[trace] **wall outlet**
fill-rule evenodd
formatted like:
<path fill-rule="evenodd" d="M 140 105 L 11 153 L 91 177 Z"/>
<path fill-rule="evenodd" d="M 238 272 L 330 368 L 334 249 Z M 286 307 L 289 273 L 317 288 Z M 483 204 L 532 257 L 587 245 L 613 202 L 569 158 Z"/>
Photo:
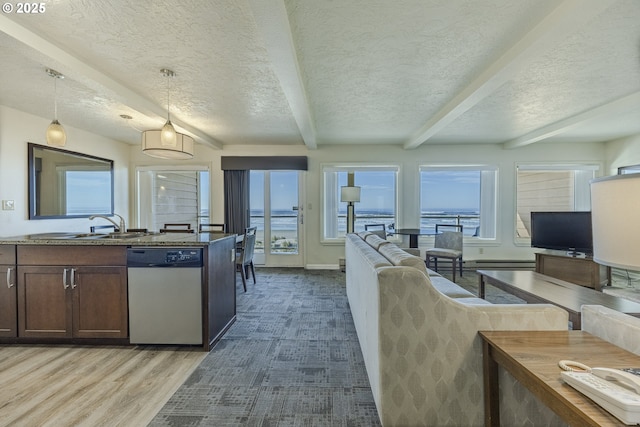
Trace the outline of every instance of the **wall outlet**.
<path fill-rule="evenodd" d="M 479 248 L 479 254 L 484 254 L 484 248 L 480 247 L 482 248 Z"/>
<path fill-rule="evenodd" d="M 15 209 L 15 205 L 14 200 L 2 200 L 2 209 L 5 210 L 13 210 Z"/>

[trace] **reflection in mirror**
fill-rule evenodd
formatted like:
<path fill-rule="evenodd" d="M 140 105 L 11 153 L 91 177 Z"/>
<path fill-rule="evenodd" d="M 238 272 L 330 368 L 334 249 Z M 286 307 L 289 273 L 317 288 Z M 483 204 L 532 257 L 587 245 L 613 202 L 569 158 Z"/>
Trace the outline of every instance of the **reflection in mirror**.
<path fill-rule="evenodd" d="M 113 193 L 114 184 L 113 171 L 113 161 L 75 152 L 28 143 L 29 199 L 29 219 L 85 217 L 96 214 L 113 215 L 114 198 Z"/>

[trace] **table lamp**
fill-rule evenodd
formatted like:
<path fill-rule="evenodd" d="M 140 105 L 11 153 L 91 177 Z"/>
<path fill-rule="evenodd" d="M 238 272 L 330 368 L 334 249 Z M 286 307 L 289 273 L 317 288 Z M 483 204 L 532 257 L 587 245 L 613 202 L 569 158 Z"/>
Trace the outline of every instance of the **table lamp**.
<path fill-rule="evenodd" d="M 595 262 L 608 266 L 627 270 L 640 271 L 640 252 L 638 248 L 640 241 L 640 221 L 638 216 L 640 212 L 640 174 L 625 174 L 599 178 L 591 181 L 591 199 L 593 242 L 593 258 Z"/>
<path fill-rule="evenodd" d="M 355 224 L 354 202 L 360 202 L 360 192 L 361 188 L 358 186 L 341 186 L 341 194 L 340 198 L 341 202 L 347 202 L 347 233 L 353 233 Z"/>

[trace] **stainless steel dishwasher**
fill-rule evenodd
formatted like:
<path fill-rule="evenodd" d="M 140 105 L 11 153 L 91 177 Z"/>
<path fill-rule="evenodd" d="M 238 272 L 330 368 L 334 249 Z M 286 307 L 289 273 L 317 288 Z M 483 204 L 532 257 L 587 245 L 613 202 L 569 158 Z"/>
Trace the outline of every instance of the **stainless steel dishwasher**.
<path fill-rule="evenodd" d="M 130 342 L 137 344 L 183 344 L 187 345 L 202 344 L 202 291 L 203 257 L 201 248 L 179 248 L 131 247 L 127 252 Z"/>

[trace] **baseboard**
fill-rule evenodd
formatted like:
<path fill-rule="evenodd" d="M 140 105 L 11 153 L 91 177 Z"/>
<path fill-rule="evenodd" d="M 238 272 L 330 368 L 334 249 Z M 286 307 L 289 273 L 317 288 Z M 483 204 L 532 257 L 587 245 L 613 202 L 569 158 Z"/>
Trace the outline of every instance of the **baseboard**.
<path fill-rule="evenodd" d="M 340 266 L 337 264 L 307 264 L 304 269 L 311 270 L 339 270 Z"/>

